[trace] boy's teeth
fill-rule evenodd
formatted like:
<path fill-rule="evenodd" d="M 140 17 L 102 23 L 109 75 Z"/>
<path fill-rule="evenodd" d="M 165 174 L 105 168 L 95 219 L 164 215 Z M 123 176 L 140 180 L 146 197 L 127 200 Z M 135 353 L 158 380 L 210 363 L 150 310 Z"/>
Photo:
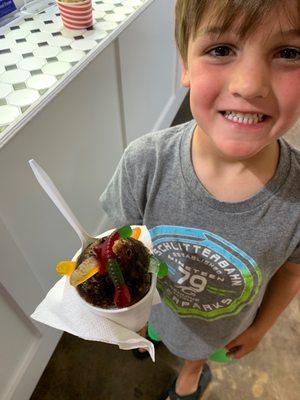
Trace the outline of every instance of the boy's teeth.
<path fill-rule="evenodd" d="M 261 122 L 263 119 L 264 114 L 260 114 L 256 113 L 251 114 L 245 113 L 247 114 L 241 113 L 237 113 L 230 111 L 226 111 L 224 115 L 225 117 L 226 118 L 235 122 L 237 122 L 247 124 L 251 124 Z"/>

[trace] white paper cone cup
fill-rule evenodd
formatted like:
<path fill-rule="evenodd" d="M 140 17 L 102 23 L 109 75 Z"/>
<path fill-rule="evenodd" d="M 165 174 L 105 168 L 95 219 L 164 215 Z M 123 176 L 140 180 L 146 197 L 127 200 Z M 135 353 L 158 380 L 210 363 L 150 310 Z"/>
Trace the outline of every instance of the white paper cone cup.
<path fill-rule="evenodd" d="M 151 274 L 152 278 L 151 285 L 149 290 L 143 299 L 136 303 L 131 306 L 119 309 L 105 309 L 94 306 L 86 302 L 79 294 L 75 288 L 74 289 L 83 306 L 90 311 L 96 315 L 107 318 L 132 331 L 137 332 L 145 326 L 149 319 L 150 314 L 153 301 L 153 297 L 155 292 L 156 286 L 156 282 L 157 278 L 156 274 Z"/>

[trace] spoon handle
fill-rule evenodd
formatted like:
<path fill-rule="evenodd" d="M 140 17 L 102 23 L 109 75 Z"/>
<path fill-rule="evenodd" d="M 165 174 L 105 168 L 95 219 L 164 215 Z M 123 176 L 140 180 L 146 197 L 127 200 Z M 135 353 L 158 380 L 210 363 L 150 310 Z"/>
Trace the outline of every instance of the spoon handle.
<path fill-rule="evenodd" d="M 71 210 L 54 184 L 50 178 L 46 173 L 39 165 L 34 159 L 29 160 L 29 164 L 33 171 L 35 176 L 39 183 L 59 210 L 75 231 L 80 239 L 84 248 L 85 246 L 91 242 L 91 238 L 88 234 L 82 227 L 76 217 Z"/>

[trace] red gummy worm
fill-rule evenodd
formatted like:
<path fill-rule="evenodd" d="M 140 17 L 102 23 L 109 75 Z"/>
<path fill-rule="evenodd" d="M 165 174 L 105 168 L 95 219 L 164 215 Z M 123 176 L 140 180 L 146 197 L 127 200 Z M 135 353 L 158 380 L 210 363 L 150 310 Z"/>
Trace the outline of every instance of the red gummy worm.
<path fill-rule="evenodd" d="M 120 239 L 120 235 L 116 230 L 106 240 L 102 255 L 104 259 L 105 268 L 109 275 L 112 280 L 115 287 L 114 300 L 115 305 L 120 308 L 128 306 L 131 302 L 131 296 L 128 287 L 124 281 L 123 275 L 118 263 L 116 260 L 116 256 L 113 251 L 113 246 L 116 240 Z"/>
<path fill-rule="evenodd" d="M 106 242 L 104 248 L 104 252 L 103 256 L 106 261 L 109 259 L 115 259 L 116 257 L 112 249 L 115 242 L 115 241 L 119 239 L 120 237 L 119 233 L 116 231 L 115 230 L 106 240 Z"/>
<path fill-rule="evenodd" d="M 125 283 L 121 285 L 120 285 L 115 288 L 114 298 L 114 302 L 117 307 L 121 308 L 129 306 L 131 302 L 131 296 L 127 285 Z"/>
<path fill-rule="evenodd" d="M 116 231 L 114 232 L 108 236 L 104 242 L 96 246 L 95 245 L 94 251 L 95 255 L 100 266 L 100 268 L 99 272 L 102 274 L 106 274 L 107 272 L 106 264 L 109 259 L 115 259 L 116 257 L 112 249 L 115 241 L 119 239 L 120 237 L 119 233 Z"/>
<path fill-rule="evenodd" d="M 103 252 L 105 243 L 101 243 L 94 247 L 93 252 L 94 250 L 94 254 L 98 262 L 99 266 L 99 273 L 103 275 L 106 275 L 107 273 L 105 263 L 106 265 L 105 260 L 103 256 Z"/>

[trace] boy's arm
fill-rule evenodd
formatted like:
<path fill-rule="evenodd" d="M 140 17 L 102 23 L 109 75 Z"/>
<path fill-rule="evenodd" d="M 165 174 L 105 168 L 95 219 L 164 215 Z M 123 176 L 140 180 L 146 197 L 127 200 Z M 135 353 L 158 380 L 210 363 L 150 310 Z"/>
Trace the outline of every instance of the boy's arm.
<path fill-rule="evenodd" d="M 286 262 L 275 274 L 268 284 L 263 300 L 253 324 L 254 327 L 263 335 L 270 329 L 280 315 L 300 290 L 300 264 L 297 264 Z"/>
<path fill-rule="evenodd" d="M 297 264 L 286 262 L 275 274 L 270 281 L 267 288 L 262 302 L 256 317 L 252 325 L 240 335 L 225 346 L 229 353 L 230 356 L 237 359 L 241 358 L 255 349 L 263 337 L 272 326 L 280 315 L 300 290 L 300 264 Z"/>

